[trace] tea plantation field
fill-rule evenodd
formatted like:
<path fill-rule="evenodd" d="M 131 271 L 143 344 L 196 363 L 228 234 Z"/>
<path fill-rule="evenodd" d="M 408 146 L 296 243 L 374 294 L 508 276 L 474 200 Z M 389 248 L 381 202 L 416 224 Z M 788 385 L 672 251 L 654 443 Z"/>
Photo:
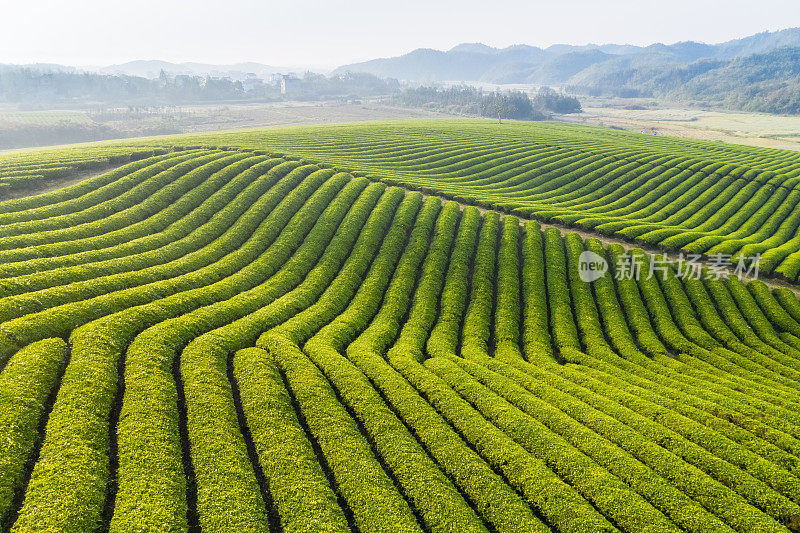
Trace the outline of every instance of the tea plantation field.
<path fill-rule="evenodd" d="M 575 532 L 800 532 L 800 303 L 793 284 L 800 269 L 800 153 L 653 137 L 563 124 L 468 121 L 403 121 L 168 137 L 0 155 L 0 197 L 56 179 L 111 167 L 75 185 L 0 203 L 0 525 L 10 531 L 460 532 L 464 531 Z M 786 286 L 713 274 L 713 258 L 759 255 L 761 275 L 785 278 Z M 706 258 L 696 278 L 636 245 Z M 608 267 L 606 274 L 585 282 L 581 265 L 587 252 Z M 539 225 L 542 220 L 596 232 L 596 239 Z M 642 275 L 625 275 L 627 261 L 640 265 Z M 631 241 L 627 247 L 600 240 L 610 235 Z"/>

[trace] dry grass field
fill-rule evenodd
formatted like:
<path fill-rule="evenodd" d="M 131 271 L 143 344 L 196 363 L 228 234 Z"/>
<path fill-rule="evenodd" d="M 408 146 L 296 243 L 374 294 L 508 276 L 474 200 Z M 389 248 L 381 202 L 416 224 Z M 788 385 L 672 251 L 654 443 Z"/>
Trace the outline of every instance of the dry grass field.
<path fill-rule="evenodd" d="M 588 102 L 582 114 L 565 116 L 563 120 L 593 125 L 600 125 L 620 128 L 632 131 L 643 131 L 650 135 L 654 130 L 657 134 L 683 138 L 721 141 L 738 144 L 794 150 L 800 150 L 800 116 L 782 116 L 754 113 L 679 108 L 675 107 L 636 109 L 599 105 L 603 102 Z M 640 107 L 634 104 L 626 107 Z"/>

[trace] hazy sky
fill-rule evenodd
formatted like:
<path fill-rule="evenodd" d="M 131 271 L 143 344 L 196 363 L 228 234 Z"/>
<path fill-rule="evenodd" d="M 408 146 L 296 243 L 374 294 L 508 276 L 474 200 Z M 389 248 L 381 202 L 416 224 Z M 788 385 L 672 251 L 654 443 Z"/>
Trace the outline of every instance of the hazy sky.
<path fill-rule="evenodd" d="M 51 62 L 74 65 L 104 65 L 138 59 L 224 63 L 252 61 L 281 66 L 334 66 L 359 60 L 397 55 L 419 47 L 447 49 L 460 42 L 481 42 L 500 47 L 518 43 L 545 46 L 556 43 L 585 44 L 591 42 L 644 44 L 690 40 L 719 42 L 763 31 L 800 26 L 800 0 L 480 0 L 395 0 L 388 2 L 373 0 L 232 0 L 207 2 L 203 0 L 0 0 L 0 63 Z"/>

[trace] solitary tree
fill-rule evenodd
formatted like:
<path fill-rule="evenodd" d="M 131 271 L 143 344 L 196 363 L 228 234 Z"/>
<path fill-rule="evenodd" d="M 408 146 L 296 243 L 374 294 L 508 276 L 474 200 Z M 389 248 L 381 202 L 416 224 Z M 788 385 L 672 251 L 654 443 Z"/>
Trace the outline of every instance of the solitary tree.
<path fill-rule="evenodd" d="M 497 98 L 494 103 L 494 107 L 498 117 L 498 123 L 501 124 L 502 122 L 502 114 L 506 111 L 504 103 L 502 98 Z"/>

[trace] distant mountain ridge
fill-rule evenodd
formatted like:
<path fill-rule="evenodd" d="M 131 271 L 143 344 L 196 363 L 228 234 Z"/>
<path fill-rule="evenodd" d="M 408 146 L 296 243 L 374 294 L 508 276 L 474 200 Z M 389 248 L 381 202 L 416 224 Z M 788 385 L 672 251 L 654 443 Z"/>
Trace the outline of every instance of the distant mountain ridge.
<path fill-rule="evenodd" d="M 676 101 L 684 101 L 742 110 L 787 114 L 800 114 L 800 27 L 773 32 L 766 32 L 717 44 L 688 41 L 667 45 L 658 43 L 647 46 L 609 44 L 603 45 L 553 45 L 544 49 L 527 45 L 516 45 L 500 49 L 477 43 L 460 44 L 447 51 L 418 49 L 398 57 L 379 59 L 338 67 L 333 73 L 361 72 L 423 84 L 442 82 L 479 82 L 499 84 L 527 84 L 562 88 L 571 93 L 599 96 L 653 97 Z"/>
<path fill-rule="evenodd" d="M 559 44 L 544 48 L 526 45 L 516 45 L 501 49 L 478 43 L 464 43 L 445 51 L 429 49 L 418 49 L 398 57 L 377 59 L 338 67 L 333 73 L 362 72 L 409 81 L 424 82 L 459 81 L 479 81 L 491 83 L 525 83 L 559 85 L 573 85 L 579 80 L 586 81 L 587 68 L 599 76 L 626 69 L 687 65 L 702 59 L 726 60 L 769 52 L 785 46 L 800 46 L 800 28 L 792 28 L 773 32 L 766 32 L 717 44 L 710 44 L 688 41 L 667 45 L 658 43 L 647 46 L 621 44 L 589 45 L 580 46 Z"/>

